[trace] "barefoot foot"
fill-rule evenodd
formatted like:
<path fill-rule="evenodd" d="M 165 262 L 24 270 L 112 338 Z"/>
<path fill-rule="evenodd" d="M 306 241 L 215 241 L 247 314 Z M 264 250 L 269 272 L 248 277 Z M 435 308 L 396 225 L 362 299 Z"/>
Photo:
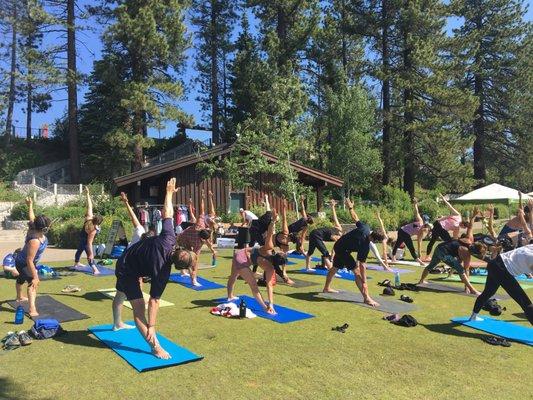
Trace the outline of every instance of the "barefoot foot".
<path fill-rule="evenodd" d="M 124 329 L 135 329 L 136 327 L 132 325 L 130 325 L 123 323 L 121 323 L 118 325 L 113 326 L 113 331 L 116 331 Z"/>
<path fill-rule="evenodd" d="M 324 288 L 323 293 L 339 293 L 339 291 L 334 289 L 328 288 Z"/>

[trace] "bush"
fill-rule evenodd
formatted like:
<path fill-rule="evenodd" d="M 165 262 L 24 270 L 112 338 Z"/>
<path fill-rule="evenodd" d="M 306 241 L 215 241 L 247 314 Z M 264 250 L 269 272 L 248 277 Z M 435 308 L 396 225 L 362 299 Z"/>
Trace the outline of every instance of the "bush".
<path fill-rule="evenodd" d="M 0 201 L 5 202 L 16 202 L 20 201 L 24 199 L 24 196 L 21 194 L 12 189 L 11 189 L 10 185 L 6 182 L 0 182 Z"/>

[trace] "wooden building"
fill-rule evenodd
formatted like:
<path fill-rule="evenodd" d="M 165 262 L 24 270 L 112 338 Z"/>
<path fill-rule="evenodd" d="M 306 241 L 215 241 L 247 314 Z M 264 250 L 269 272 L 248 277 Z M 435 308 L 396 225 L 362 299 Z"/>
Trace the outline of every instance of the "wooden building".
<path fill-rule="evenodd" d="M 164 199 L 166 182 L 172 177 L 176 177 L 176 185 L 181 189 L 176 193 L 175 204 L 186 204 L 189 198 L 192 198 L 196 208 L 198 208 L 201 188 L 206 193 L 211 190 L 214 194 L 216 208 L 232 212 L 236 211 L 240 208 L 247 208 L 252 204 L 260 203 L 265 193 L 267 184 L 272 187 L 274 177 L 259 174 L 256 187 L 250 187 L 243 191 L 232 189 L 228 181 L 221 176 L 215 176 L 205 179 L 197 168 L 198 163 L 218 157 L 226 157 L 230 155 L 232 145 L 222 144 L 199 153 L 191 154 L 178 159 L 155 165 L 147 166 L 138 171 L 114 179 L 118 190 L 127 193 L 131 203 L 137 204 L 147 202 L 151 204 L 162 204 Z M 343 181 L 339 178 L 292 161 L 291 165 L 297 174 L 299 181 L 305 185 L 313 187 L 317 194 L 317 209 L 321 211 L 323 200 L 322 191 L 326 186 L 342 187 Z M 271 206 L 279 209 L 281 205 L 281 198 L 275 195 L 270 200 Z M 263 156 L 271 161 L 275 161 L 276 157 L 264 151 Z M 292 201 L 290 207 L 293 208 Z"/>

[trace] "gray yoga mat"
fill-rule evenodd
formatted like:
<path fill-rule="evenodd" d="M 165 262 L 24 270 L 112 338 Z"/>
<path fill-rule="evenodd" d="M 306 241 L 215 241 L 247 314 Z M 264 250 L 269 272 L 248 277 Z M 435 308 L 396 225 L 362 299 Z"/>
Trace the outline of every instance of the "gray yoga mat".
<path fill-rule="evenodd" d="M 323 298 L 341 301 L 349 302 L 359 306 L 365 307 L 374 310 L 390 313 L 403 313 L 410 312 L 418 308 L 412 303 L 408 303 L 397 300 L 387 299 L 382 296 L 373 297 L 380 305 L 377 307 L 373 307 L 364 303 L 363 296 L 359 293 L 345 291 L 341 291 L 338 293 L 321 293 L 316 296 Z"/>
<path fill-rule="evenodd" d="M 35 319 L 45 319 L 50 318 L 58 320 L 60 323 L 90 318 L 89 316 L 79 312 L 76 310 L 62 303 L 47 295 L 37 296 L 36 303 L 37 311 L 39 312 L 39 316 L 35 317 Z M 15 310 L 20 304 L 24 307 L 25 313 L 29 316 L 28 312 L 29 308 L 28 302 L 19 303 L 14 300 L 8 301 L 8 303 Z"/>
<path fill-rule="evenodd" d="M 455 286 L 438 283 L 430 281 L 426 284 L 417 285 L 421 290 L 428 289 L 427 291 L 436 291 L 448 293 L 452 293 L 465 296 L 472 297 L 478 297 L 475 295 L 466 293 L 463 286 Z M 491 298 L 502 300 L 511 298 L 506 294 L 497 294 Z"/>
<path fill-rule="evenodd" d="M 319 285 L 318 284 L 318 283 L 313 282 L 299 279 L 290 277 L 292 278 L 290 279 L 295 282 L 294 283 L 293 285 L 289 285 L 284 282 L 282 278 L 276 275 L 277 280 L 275 281 L 279 284 L 284 284 L 284 285 L 296 288 L 302 288 Z"/>

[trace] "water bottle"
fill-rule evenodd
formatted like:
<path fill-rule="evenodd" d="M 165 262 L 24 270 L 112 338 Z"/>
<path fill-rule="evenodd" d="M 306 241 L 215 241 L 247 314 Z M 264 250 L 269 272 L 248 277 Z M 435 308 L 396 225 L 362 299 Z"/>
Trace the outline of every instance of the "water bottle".
<path fill-rule="evenodd" d="M 14 323 L 17 324 L 22 324 L 24 320 L 24 314 L 25 314 L 23 306 L 19 305 L 16 310 Z"/>
<path fill-rule="evenodd" d="M 246 318 L 246 304 L 243 299 L 240 299 L 239 310 L 239 317 L 242 318 Z"/>
<path fill-rule="evenodd" d="M 212 267 L 216 266 L 217 263 L 216 256 L 217 255 L 213 255 L 212 258 L 211 266 L 214 266 Z"/>
<path fill-rule="evenodd" d="M 394 283 L 395 281 L 395 287 L 399 287 L 401 283 L 400 280 L 400 274 L 399 272 L 395 272 Z"/>

